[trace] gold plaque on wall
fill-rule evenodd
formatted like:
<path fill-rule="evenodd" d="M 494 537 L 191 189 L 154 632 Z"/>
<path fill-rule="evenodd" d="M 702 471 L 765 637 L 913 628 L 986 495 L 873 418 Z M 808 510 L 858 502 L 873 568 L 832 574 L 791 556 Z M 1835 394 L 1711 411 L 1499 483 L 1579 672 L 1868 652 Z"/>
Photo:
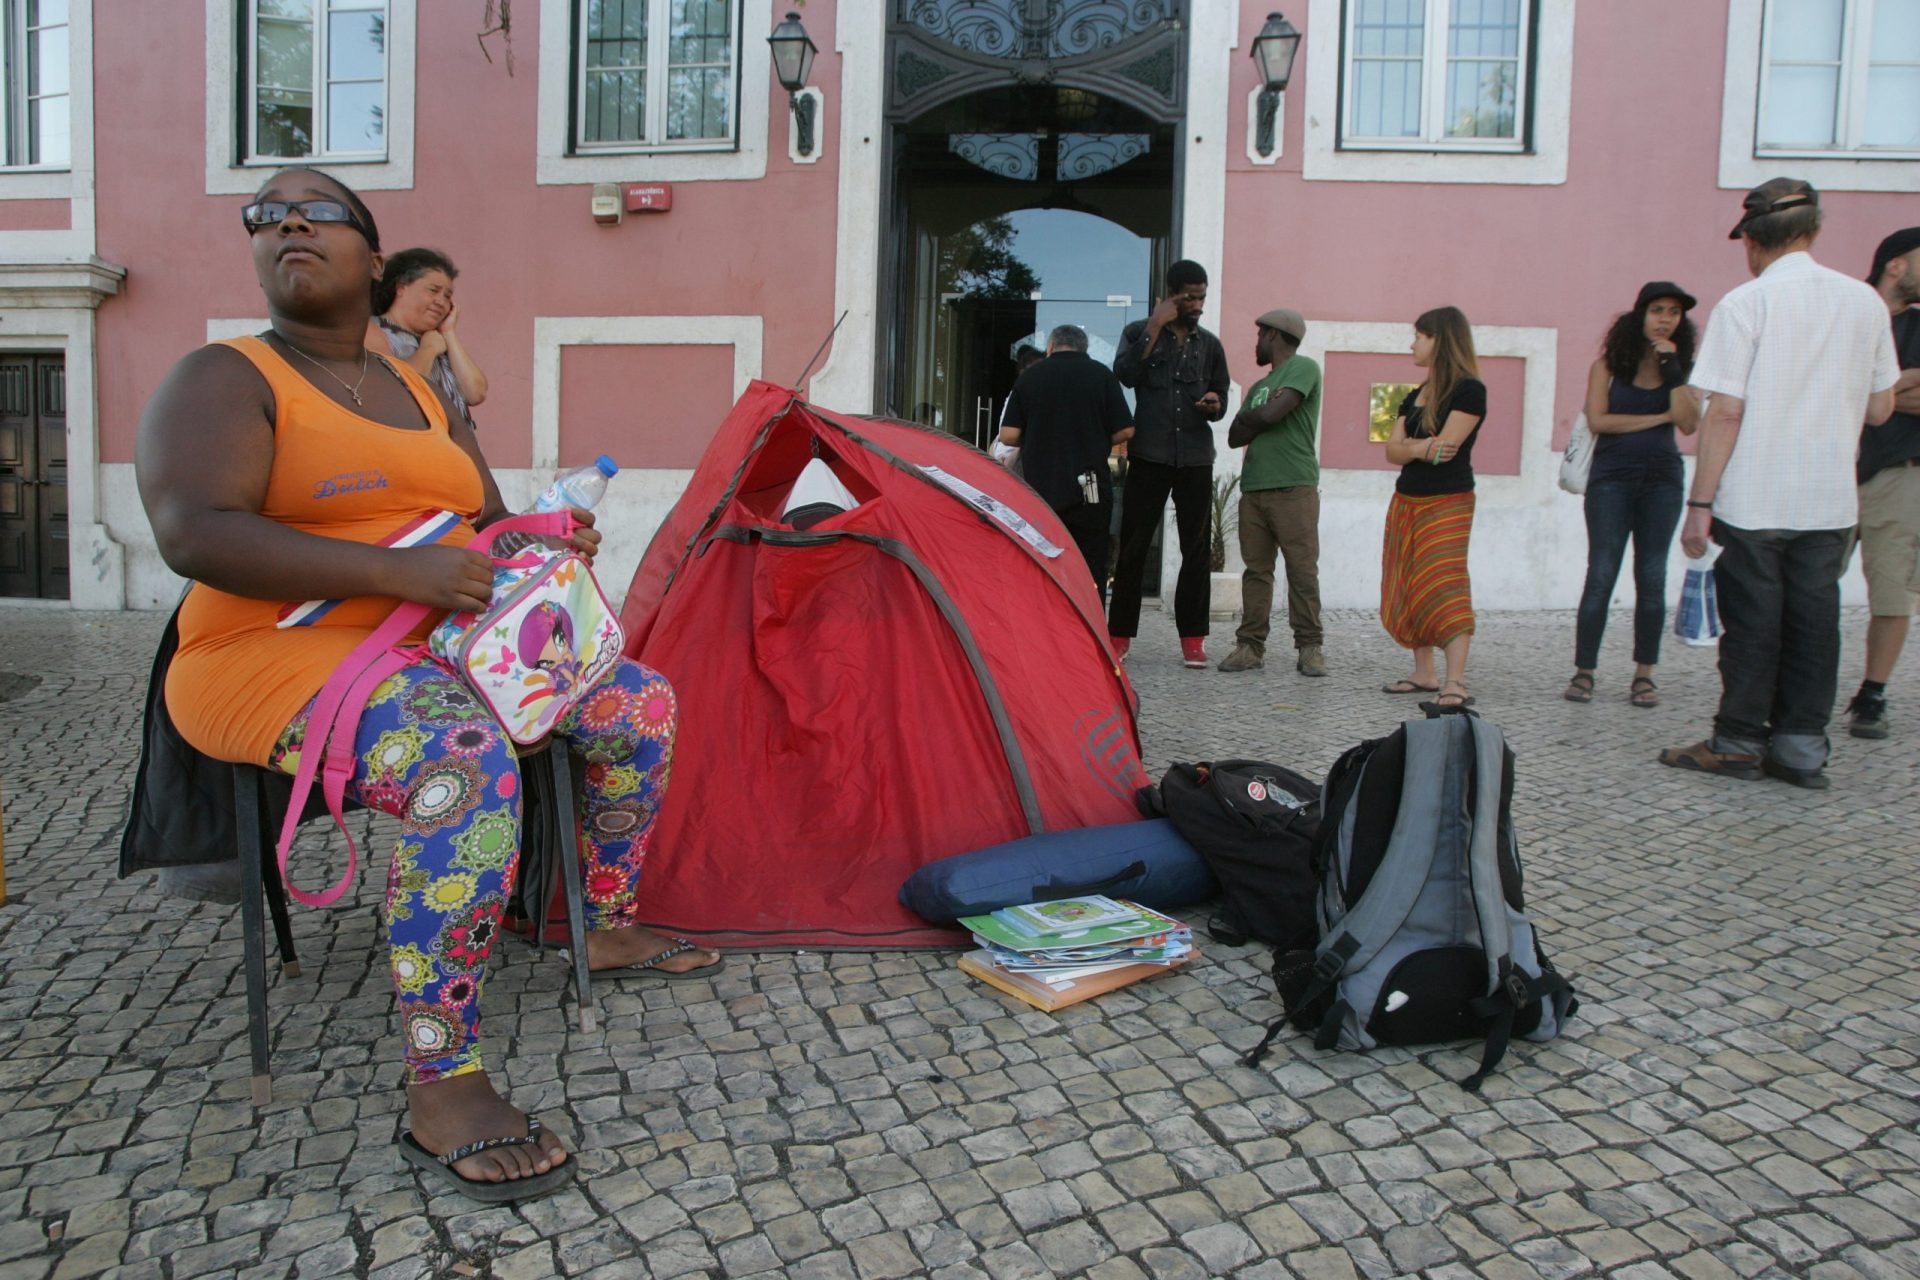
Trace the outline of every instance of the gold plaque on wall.
<path fill-rule="evenodd" d="M 1416 390 L 1419 384 L 1405 383 L 1377 383 L 1371 385 L 1369 398 L 1368 435 L 1370 443 L 1385 443 L 1391 438 L 1400 405 L 1406 396 Z"/>

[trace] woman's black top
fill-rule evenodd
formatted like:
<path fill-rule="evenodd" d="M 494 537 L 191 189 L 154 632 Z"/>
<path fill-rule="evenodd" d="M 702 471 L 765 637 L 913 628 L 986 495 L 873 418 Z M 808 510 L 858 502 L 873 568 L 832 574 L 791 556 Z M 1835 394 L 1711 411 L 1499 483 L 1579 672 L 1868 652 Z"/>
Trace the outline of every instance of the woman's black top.
<path fill-rule="evenodd" d="M 1683 467 L 1675 436 L 1675 427 L 1671 419 L 1648 429 L 1625 433 L 1596 434 L 1588 486 L 1601 481 L 1650 479 L 1683 483 Z M 1609 379 L 1608 412 L 1625 416 L 1670 415 L 1672 390 L 1684 381 L 1663 380 L 1662 387 L 1644 388 L 1616 378 Z"/>
<path fill-rule="evenodd" d="M 1478 379 L 1467 379 L 1456 385 L 1450 401 L 1436 417 L 1436 425 L 1429 426 L 1425 409 L 1416 402 L 1418 390 L 1407 395 L 1400 405 L 1399 416 L 1406 420 L 1406 434 L 1411 439 L 1423 439 L 1438 435 L 1450 413 L 1461 412 L 1481 419 L 1461 443 L 1453 457 L 1437 465 L 1418 459 L 1403 465 L 1396 487 L 1397 492 L 1411 496 L 1429 496 L 1472 492 L 1475 484 L 1471 463 L 1471 451 L 1485 417 L 1487 405 L 1485 384 Z"/>

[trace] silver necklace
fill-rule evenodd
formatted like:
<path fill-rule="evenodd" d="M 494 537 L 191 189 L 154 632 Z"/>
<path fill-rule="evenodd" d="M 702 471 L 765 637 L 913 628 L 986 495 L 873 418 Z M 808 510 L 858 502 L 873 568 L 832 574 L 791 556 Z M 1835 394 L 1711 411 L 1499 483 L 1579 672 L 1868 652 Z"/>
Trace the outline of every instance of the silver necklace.
<path fill-rule="evenodd" d="M 330 368 L 289 341 L 282 335 L 277 335 L 290 350 L 326 373 L 347 390 L 356 405 L 363 407 L 364 403 L 360 394 L 360 387 L 364 384 L 369 368 L 368 353 L 365 347 L 361 348 L 362 360 L 360 377 L 354 384 L 349 384 Z"/>

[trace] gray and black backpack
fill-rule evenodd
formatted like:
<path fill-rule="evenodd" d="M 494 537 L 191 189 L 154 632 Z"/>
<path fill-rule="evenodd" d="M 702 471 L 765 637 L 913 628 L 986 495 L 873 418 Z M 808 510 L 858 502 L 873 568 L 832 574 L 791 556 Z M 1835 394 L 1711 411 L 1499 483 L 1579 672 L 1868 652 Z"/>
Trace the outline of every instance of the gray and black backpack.
<path fill-rule="evenodd" d="M 1362 743 L 1339 758 L 1326 780 L 1314 853 L 1320 938 L 1312 951 L 1275 952 L 1274 973 L 1286 1011 L 1244 1061 L 1255 1066 L 1287 1023 L 1314 1034 L 1316 1048 L 1351 1050 L 1481 1039 L 1485 1046 L 1479 1069 L 1461 1084 L 1475 1091 L 1504 1055 L 1512 1036 L 1543 1042 L 1557 1036 L 1578 1005 L 1571 988 L 1547 960 L 1524 908 L 1521 865 L 1510 815 L 1515 760 L 1498 729 L 1470 713 L 1448 713 L 1406 723 L 1391 736 Z"/>

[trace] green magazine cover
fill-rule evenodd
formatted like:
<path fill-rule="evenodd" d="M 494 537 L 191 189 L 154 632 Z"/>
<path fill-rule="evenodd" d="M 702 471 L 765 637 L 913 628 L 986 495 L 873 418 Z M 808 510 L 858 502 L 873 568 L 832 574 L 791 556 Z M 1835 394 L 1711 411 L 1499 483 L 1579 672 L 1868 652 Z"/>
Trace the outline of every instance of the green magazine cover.
<path fill-rule="evenodd" d="M 1092 927 L 1031 934 L 1010 927 L 996 914 L 963 917 L 957 922 L 988 943 L 1021 953 L 1070 945 L 1079 949 L 1159 936 L 1186 927 L 1176 921 L 1130 902 L 1121 902 L 1133 914 L 1129 919 Z"/>

